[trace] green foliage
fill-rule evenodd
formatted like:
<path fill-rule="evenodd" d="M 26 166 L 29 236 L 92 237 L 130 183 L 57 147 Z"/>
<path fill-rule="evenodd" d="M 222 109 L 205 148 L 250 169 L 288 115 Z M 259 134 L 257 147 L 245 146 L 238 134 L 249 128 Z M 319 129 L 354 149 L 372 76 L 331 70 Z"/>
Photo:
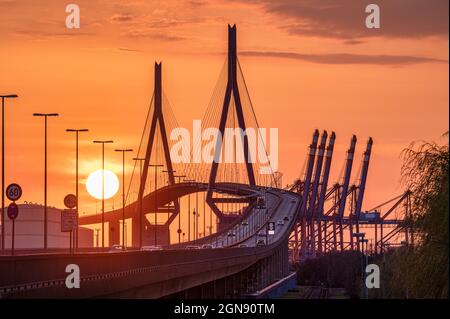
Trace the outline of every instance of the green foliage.
<path fill-rule="evenodd" d="M 424 142 L 417 146 L 413 144 L 402 153 L 404 160 L 402 175 L 405 183 L 413 195 L 412 208 L 413 213 L 408 220 L 416 236 L 416 247 L 404 247 L 391 252 L 385 255 L 382 270 L 382 284 L 385 288 L 382 297 L 387 298 L 448 298 L 449 259 L 448 255 L 449 247 L 449 152 L 448 143 L 442 146 L 435 143 Z"/>

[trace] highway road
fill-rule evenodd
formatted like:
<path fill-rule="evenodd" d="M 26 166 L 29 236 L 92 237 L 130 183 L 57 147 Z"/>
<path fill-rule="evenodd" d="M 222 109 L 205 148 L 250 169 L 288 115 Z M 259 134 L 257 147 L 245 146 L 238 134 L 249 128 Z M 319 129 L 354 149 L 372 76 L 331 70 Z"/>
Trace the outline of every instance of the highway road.
<path fill-rule="evenodd" d="M 109 296 L 157 298 L 237 274 L 265 259 L 275 255 L 280 256 L 289 234 L 293 228 L 301 200 L 300 195 L 283 190 L 253 187 L 252 192 L 257 196 L 263 194 L 266 198 L 266 209 L 254 208 L 228 229 L 197 241 L 164 247 L 160 250 L 150 251 L 142 251 L 132 250 L 109 253 L 101 252 L 79 252 L 75 254 L 39 254 L 15 256 L 2 256 L 0 264 L 0 297 L 32 297 L 87 298 L 99 296 Z M 82 289 L 68 290 L 65 286 L 65 268 L 69 264 L 77 264 L 82 270 Z M 280 273 L 273 273 L 273 278 L 259 278 L 268 285 L 287 273 L 282 259 L 274 264 L 280 265 Z M 275 222 L 275 235 L 265 235 L 268 222 Z M 258 239 L 269 239 L 262 245 L 257 245 Z M 277 225 L 278 221 L 286 219 L 283 225 Z M 249 187 L 245 186 L 243 191 L 247 192 Z M 233 232 L 235 236 L 226 236 Z M 265 236 L 257 236 L 263 232 Z"/>

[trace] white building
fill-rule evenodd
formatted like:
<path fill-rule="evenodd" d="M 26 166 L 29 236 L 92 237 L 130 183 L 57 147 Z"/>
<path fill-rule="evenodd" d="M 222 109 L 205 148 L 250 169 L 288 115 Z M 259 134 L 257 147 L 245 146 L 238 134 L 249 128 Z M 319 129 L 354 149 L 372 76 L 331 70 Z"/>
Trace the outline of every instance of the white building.
<path fill-rule="evenodd" d="M 44 205 L 31 204 L 18 204 L 19 212 L 18 216 L 15 221 L 15 249 L 43 248 L 44 244 Z M 62 210 L 54 207 L 48 207 L 47 212 L 48 248 L 68 248 L 70 243 L 69 232 L 61 232 L 61 214 Z M 93 230 L 81 227 L 79 229 L 79 247 L 93 247 Z M 5 249 L 11 248 L 12 241 L 12 222 L 7 215 L 7 207 L 5 207 Z M 1 227 L 0 232 L 1 235 Z"/>

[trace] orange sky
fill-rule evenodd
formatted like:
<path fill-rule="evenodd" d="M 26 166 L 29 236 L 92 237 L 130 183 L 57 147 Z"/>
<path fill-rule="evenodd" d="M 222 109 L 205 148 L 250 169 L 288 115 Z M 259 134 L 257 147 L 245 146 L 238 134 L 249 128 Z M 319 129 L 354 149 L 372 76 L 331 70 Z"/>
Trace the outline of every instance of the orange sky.
<path fill-rule="evenodd" d="M 279 127 L 279 168 L 284 174 L 283 183 L 289 183 L 299 175 L 313 129 L 336 131 L 337 141 L 331 180 L 337 179 L 351 135 L 358 135 L 356 172 L 368 135 L 375 139 L 364 207 L 369 208 L 402 192 L 399 153 L 414 140 L 437 140 L 448 128 L 448 1 L 396 1 L 398 7 L 385 0 L 375 2 L 381 6 L 381 30 L 369 30 L 364 27 L 364 1 L 330 1 L 212 1 L 74 0 L 81 8 L 81 29 L 65 29 L 65 1 L 0 0 L 0 93 L 17 93 L 21 98 L 6 103 L 6 183 L 19 182 L 25 191 L 21 201 L 43 202 L 43 120 L 31 117 L 33 112 L 59 112 L 61 117 L 49 120 L 49 203 L 61 208 L 64 195 L 74 191 L 74 136 L 64 132 L 66 128 L 89 128 L 90 132 L 83 135 L 80 145 L 80 175 L 82 179 L 100 166 L 100 147 L 91 143 L 95 139 L 115 139 L 115 147 L 128 147 L 137 149 L 147 107 L 152 93 L 154 60 L 162 60 L 164 88 L 180 125 L 190 127 L 193 119 L 202 119 L 223 63 L 227 46 L 227 23 L 236 23 L 238 27 L 238 50 L 242 67 L 261 127 Z M 109 150 L 107 154 L 107 168 L 121 173 L 121 156 Z M 92 212 L 96 205 L 82 186 L 80 197 L 82 210 Z"/>

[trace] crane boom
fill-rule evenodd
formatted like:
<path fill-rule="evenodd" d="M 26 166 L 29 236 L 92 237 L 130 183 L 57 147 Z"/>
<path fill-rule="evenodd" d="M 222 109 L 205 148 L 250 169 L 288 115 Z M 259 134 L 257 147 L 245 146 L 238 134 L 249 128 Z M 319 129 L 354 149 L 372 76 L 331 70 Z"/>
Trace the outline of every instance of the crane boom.
<path fill-rule="evenodd" d="M 371 151 L 373 143 L 373 141 L 371 137 L 369 137 L 366 148 L 365 152 L 363 154 L 363 161 L 361 173 L 360 183 L 358 189 L 358 193 L 355 210 L 355 214 L 358 218 L 360 216 L 362 205 L 365 189 L 367 178 L 370 159 L 371 155 Z"/>
<path fill-rule="evenodd" d="M 324 169 L 321 186 L 317 210 L 319 214 L 319 215 L 323 215 L 324 204 L 326 196 L 327 188 L 332 159 L 333 152 L 335 139 L 336 137 L 335 132 L 332 132 L 326 149 Z"/>
<path fill-rule="evenodd" d="M 352 167 L 353 163 L 354 155 L 357 139 L 355 135 L 354 134 L 351 140 L 350 147 L 347 153 L 346 165 L 343 185 L 342 186 L 342 190 L 339 205 L 338 214 L 340 218 L 342 218 L 344 213 L 346 203 L 346 199 L 350 180 Z"/>
<path fill-rule="evenodd" d="M 312 142 L 310 145 L 309 150 L 308 161 L 306 173 L 304 183 L 302 198 L 301 211 L 300 209 L 301 216 L 305 216 L 304 215 L 306 211 L 308 195 L 309 195 L 310 183 L 313 169 L 316 152 L 318 141 L 319 135 L 319 131 L 316 129 L 314 132 Z"/>
<path fill-rule="evenodd" d="M 311 196 L 308 209 L 308 216 L 312 216 L 315 212 L 317 197 L 318 189 L 321 173 L 324 154 L 327 139 L 328 135 L 326 130 L 322 134 L 320 143 L 318 147 L 317 152 L 315 168 L 314 178 L 311 190 L 312 190 Z"/>

